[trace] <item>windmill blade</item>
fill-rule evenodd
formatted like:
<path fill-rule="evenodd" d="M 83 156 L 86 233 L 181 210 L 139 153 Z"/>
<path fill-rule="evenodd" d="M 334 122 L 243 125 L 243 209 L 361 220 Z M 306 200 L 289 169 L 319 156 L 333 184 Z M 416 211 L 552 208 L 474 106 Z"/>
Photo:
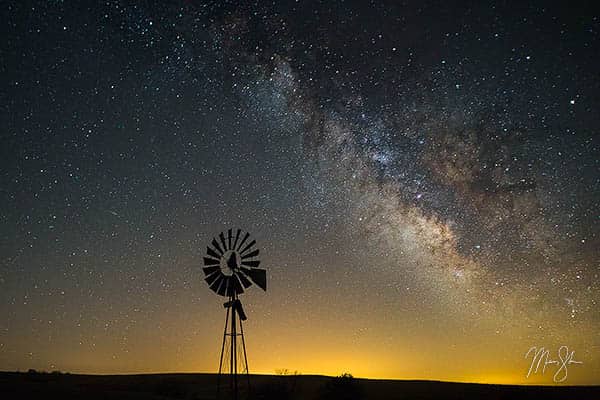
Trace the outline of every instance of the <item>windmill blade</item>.
<path fill-rule="evenodd" d="M 246 275 L 241 271 L 237 271 L 235 274 L 238 278 L 244 287 L 244 289 L 248 289 L 251 285 L 252 287 L 252 281 L 251 283 L 250 279 L 246 278 Z"/>
<path fill-rule="evenodd" d="M 240 251 L 240 254 L 243 254 L 244 253 L 256 243 L 256 240 L 254 240 L 248 244 L 244 249 Z"/>
<path fill-rule="evenodd" d="M 207 255 L 208 255 L 217 259 L 221 258 L 220 257 L 220 255 L 216 253 L 213 249 L 208 246 L 207 247 Z"/>
<path fill-rule="evenodd" d="M 209 266 L 207 267 L 203 267 L 203 270 L 206 276 L 208 276 L 220 270 L 220 266 Z"/>
<path fill-rule="evenodd" d="M 206 276 L 205 280 L 211 288 L 212 290 L 212 285 L 218 277 L 222 275 L 223 274 L 219 271 L 217 272 L 216 272 L 211 275 Z"/>
<path fill-rule="evenodd" d="M 217 292 L 219 295 L 224 296 L 228 293 L 227 292 L 229 284 L 229 276 L 223 276 L 223 282 L 219 288 Z"/>
<path fill-rule="evenodd" d="M 217 293 L 219 288 L 223 282 L 224 278 L 224 276 L 222 273 L 218 273 L 216 278 L 210 285 L 210 289 Z"/>
<path fill-rule="evenodd" d="M 240 271 L 236 271 L 235 274 L 240 281 L 244 288 L 247 288 L 251 286 L 252 284 L 252 282 L 248 279 L 243 271 L 244 270 Z"/>
<path fill-rule="evenodd" d="M 242 267 L 240 267 L 240 271 L 244 273 L 243 274 L 247 277 L 250 277 L 250 268 Z"/>
<path fill-rule="evenodd" d="M 258 256 L 259 252 L 259 249 L 257 249 L 247 254 L 242 256 L 241 258 L 243 259 L 250 258 Z"/>
<path fill-rule="evenodd" d="M 232 229 L 228 229 L 228 249 L 231 249 L 232 247 Z"/>
<path fill-rule="evenodd" d="M 243 289 L 242 285 L 239 280 L 237 275 L 235 274 L 231 277 L 230 286 L 232 286 L 235 293 L 236 294 L 242 294 L 244 291 L 244 287 Z"/>
<path fill-rule="evenodd" d="M 223 251 L 219 245 L 215 238 L 213 238 L 212 244 L 220 255 L 222 256 L 224 252 Z"/>
<path fill-rule="evenodd" d="M 258 286 L 265 291 L 266 291 L 267 286 L 266 277 L 266 270 L 258 268 L 253 268 L 255 269 L 247 269 L 248 273 L 248 275 L 253 282 Z"/>
<path fill-rule="evenodd" d="M 227 251 L 228 249 L 223 232 L 222 231 L 219 235 L 219 237 L 221 241 L 224 251 Z"/>
<path fill-rule="evenodd" d="M 216 259 L 213 259 L 208 257 L 204 257 L 204 264 L 205 266 L 214 265 L 219 265 L 220 263 L 220 261 Z"/>
<path fill-rule="evenodd" d="M 235 289 L 233 281 L 233 276 L 230 276 L 228 280 L 228 285 L 226 291 L 226 295 L 229 297 L 233 297 L 235 292 Z"/>
<path fill-rule="evenodd" d="M 240 243 L 237 249 L 239 252 L 239 250 L 243 245 L 250 235 L 248 232 L 247 232 Z"/>
<path fill-rule="evenodd" d="M 221 279 L 217 280 L 219 281 L 218 284 L 216 284 L 213 290 L 215 291 L 218 295 L 221 289 L 226 287 L 226 275 L 225 277 L 222 273 L 221 275 Z"/>
<path fill-rule="evenodd" d="M 236 249 L 237 244 L 239 239 L 240 233 L 241 235 L 241 230 L 239 229 L 237 229 L 237 231 L 234 243 L 232 249 Z"/>
<path fill-rule="evenodd" d="M 255 260 L 253 261 L 242 261 L 241 264 L 245 266 L 247 266 L 251 268 L 256 268 L 259 266 L 260 262 L 261 261 Z"/>

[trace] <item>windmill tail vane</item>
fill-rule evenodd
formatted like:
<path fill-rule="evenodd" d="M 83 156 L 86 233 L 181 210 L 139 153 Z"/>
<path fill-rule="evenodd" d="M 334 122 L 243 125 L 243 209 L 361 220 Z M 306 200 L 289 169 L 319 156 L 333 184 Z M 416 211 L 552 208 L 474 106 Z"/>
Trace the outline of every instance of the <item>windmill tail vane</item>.
<path fill-rule="evenodd" d="M 227 308 L 232 307 L 233 311 L 237 313 L 241 321 L 243 321 L 247 320 L 247 317 L 244 311 L 241 303 L 239 299 L 235 299 L 235 300 L 224 303 L 224 307 Z"/>

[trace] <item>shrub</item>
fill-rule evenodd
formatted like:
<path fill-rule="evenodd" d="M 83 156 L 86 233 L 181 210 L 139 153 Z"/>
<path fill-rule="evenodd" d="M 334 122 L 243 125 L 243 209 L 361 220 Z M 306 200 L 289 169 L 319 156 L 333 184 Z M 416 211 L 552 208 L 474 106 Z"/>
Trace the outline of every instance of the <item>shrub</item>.
<path fill-rule="evenodd" d="M 343 374 L 328 381 L 322 386 L 319 395 L 319 399 L 354 400 L 360 400 L 364 398 L 364 392 L 358 381 L 349 373 L 343 373 Z"/>

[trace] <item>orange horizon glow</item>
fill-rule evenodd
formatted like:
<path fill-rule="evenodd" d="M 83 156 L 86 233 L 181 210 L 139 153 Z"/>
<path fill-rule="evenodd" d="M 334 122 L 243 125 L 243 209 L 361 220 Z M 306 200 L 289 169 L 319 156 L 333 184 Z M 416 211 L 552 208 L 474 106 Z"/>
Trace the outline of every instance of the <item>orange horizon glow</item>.
<path fill-rule="evenodd" d="M 333 298 L 326 303 L 317 298 L 302 298 L 302 303 L 271 302 L 271 298 L 286 298 L 275 285 L 269 293 L 254 292 L 243 300 L 249 319 L 244 325 L 250 373 L 274 375 L 276 371 L 284 369 L 304 375 L 338 376 L 347 372 L 358 378 L 373 379 L 424 380 L 475 383 L 533 385 L 600 385 L 600 356 L 591 340 L 595 336 L 588 324 L 563 331 L 569 345 L 584 364 L 570 366 L 568 379 L 561 383 L 553 383 L 551 371 L 525 378 L 530 363 L 524 357 L 529 346 L 542 344 L 549 348 L 555 348 L 563 343 L 557 340 L 535 340 L 537 333 L 528 331 L 521 325 L 506 325 L 504 331 L 496 333 L 497 317 L 493 314 L 480 318 L 478 325 L 468 325 L 459 320 L 444 323 L 443 328 L 436 325 L 441 311 L 431 310 L 427 320 L 411 312 L 373 312 L 370 304 L 343 297 Z M 161 304 L 152 312 L 158 323 L 130 326 L 127 319 L 99 329 L 82 321 L 79 333 L 63 336 L 57 332 L 73 332 L 73 321 L 53 321 L 48 331 L 52 336 L 26 336 L 10 331 L 3 339 L 4 350 L 0 362 L 1 369 L 26 371 L 31 368 L 38 370 L 91 374 L 217 373 L 225 317 L 221 300 L 198 283 L 194 287 L 179 292 L 171 303 Z M 303 282 L 305 286 L 317 286 L 318 282 Z M 314 310 L 310 315 L 303 310 Z M 352 309 L 351 313 L 338 311 Z"/>

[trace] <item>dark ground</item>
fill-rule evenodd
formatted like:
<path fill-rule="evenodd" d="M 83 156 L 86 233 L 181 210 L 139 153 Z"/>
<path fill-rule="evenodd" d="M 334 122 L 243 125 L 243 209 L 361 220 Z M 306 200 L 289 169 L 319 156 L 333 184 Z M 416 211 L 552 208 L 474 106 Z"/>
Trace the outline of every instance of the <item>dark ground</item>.
<path fill-rule="evenodd" d="M 542 386 L 518 386 L 451 383 L 428 381 L 372 380 L 347 377 L 303 376 L 285 376 L 251 375 L 252 399 L 333 399 L 480 399 L 578 399 L 600 399 L 600 386 L 562 386 L 558 387 Z M 216 374 L 164 374 L 142 375 L 79 375 L 73 374 L 0 372 L 0 398 L 5 399 L 197 399 L 216 399 Z M 240 399 L 247 399 L 244 394 Z M 242 384 L 244 393 L 246 388 Z M 220 396 L 225 399 L 230 397 Z"/>

